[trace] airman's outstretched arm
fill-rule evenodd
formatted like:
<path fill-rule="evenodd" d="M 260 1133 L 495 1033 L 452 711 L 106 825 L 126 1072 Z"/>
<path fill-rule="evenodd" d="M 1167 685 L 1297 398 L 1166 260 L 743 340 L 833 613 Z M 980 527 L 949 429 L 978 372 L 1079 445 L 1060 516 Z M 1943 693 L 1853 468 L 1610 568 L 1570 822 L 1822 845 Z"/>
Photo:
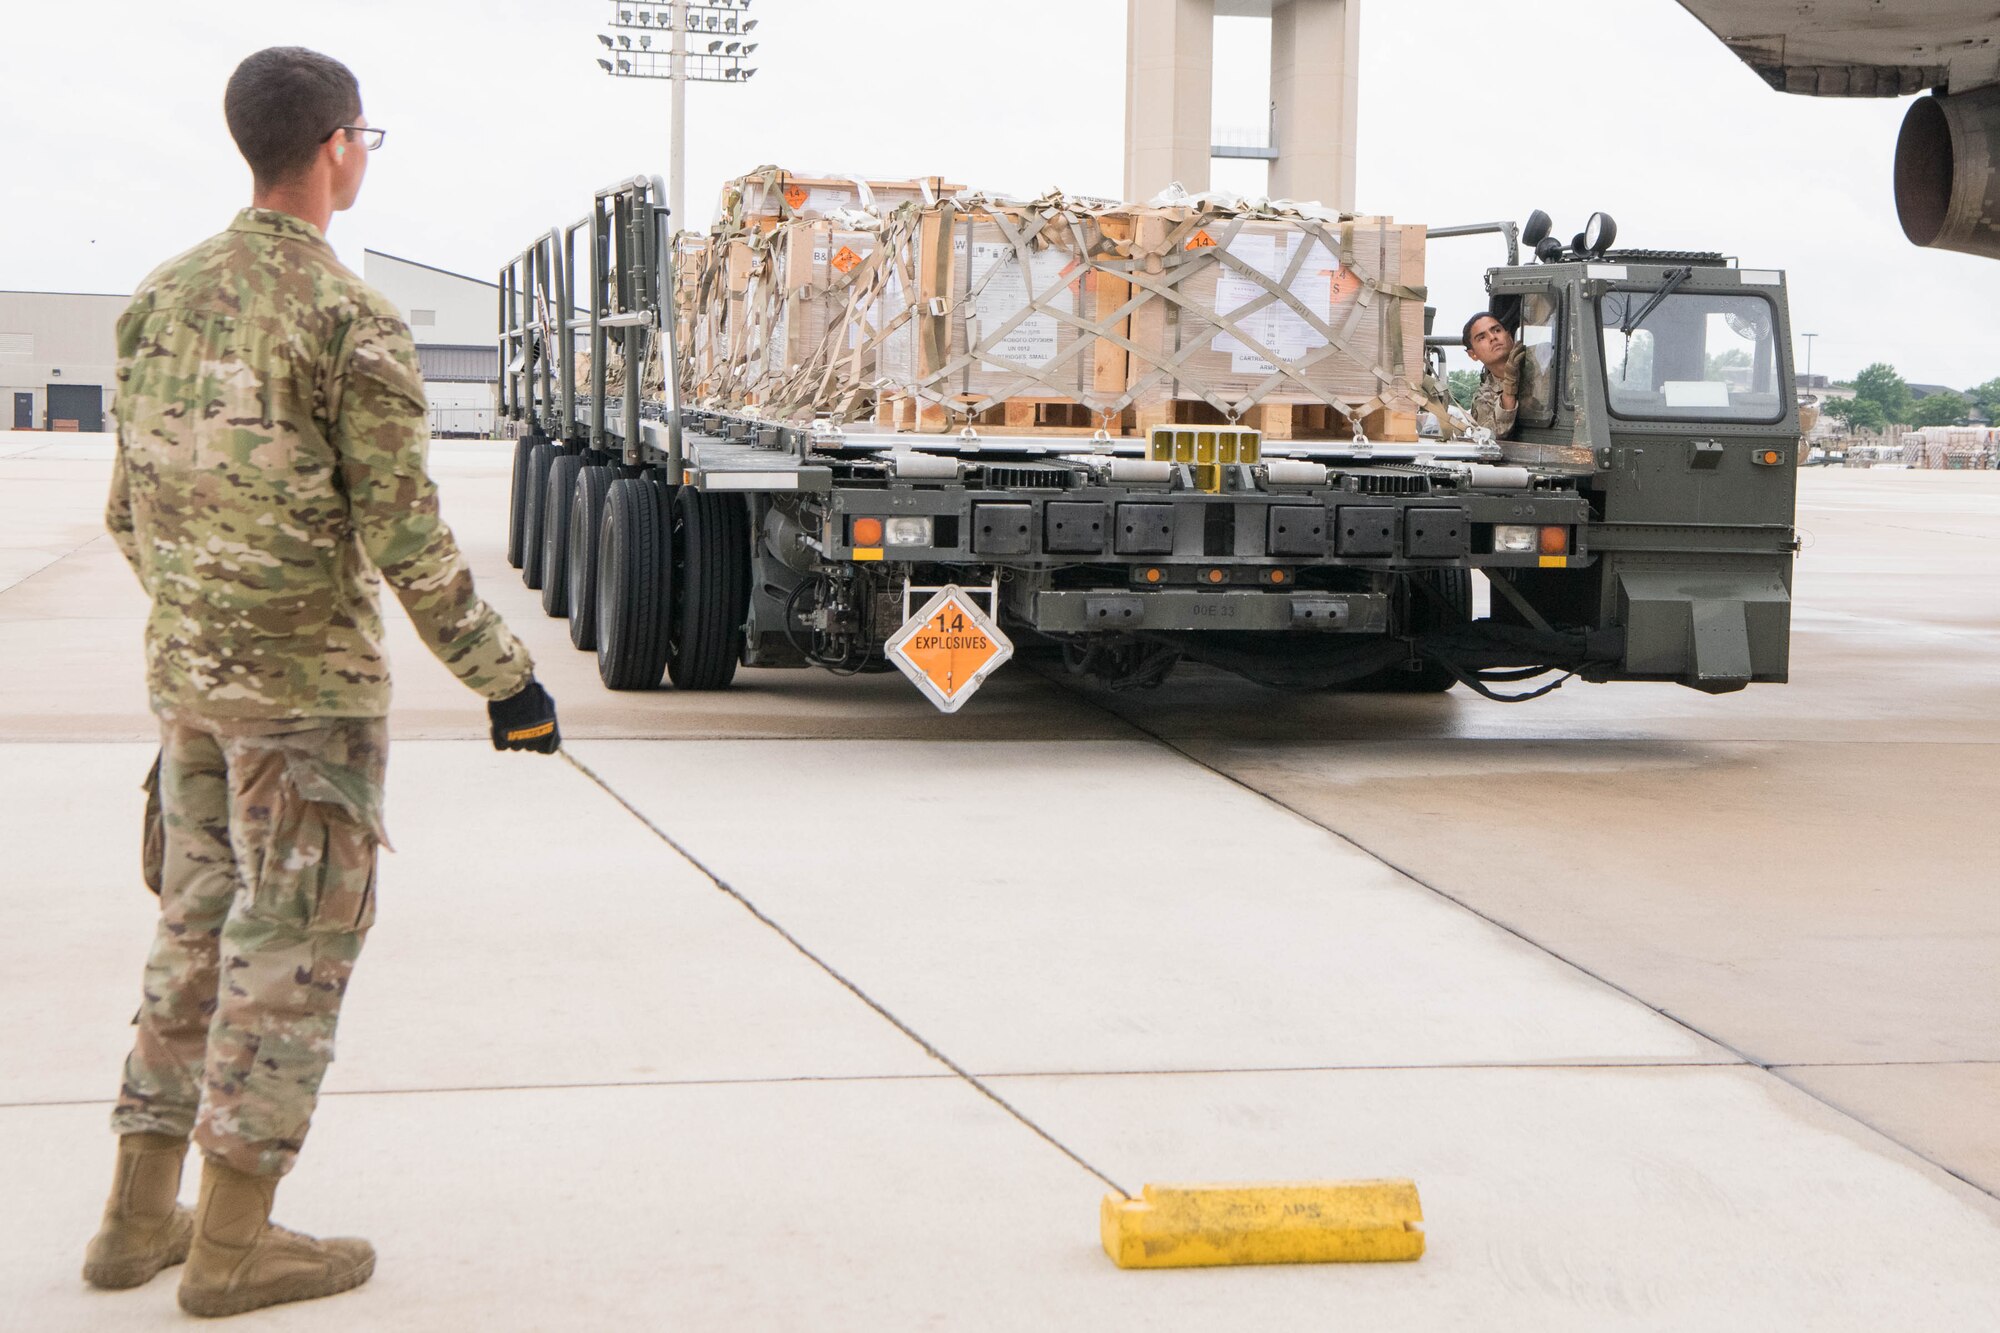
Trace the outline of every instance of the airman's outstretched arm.
<path fill-rule="evenodd" d="M 364 548 L 405 607 L 426 645 L 461 681 L 492 702 L 520 694 L 532 678 L 533 662 L 527 650 L 476 592 L 469 568 L 440 512 L 436 488 L 425 470 L 424 449 L 428 436 L 424 394 L 413 345 L 400 319 L 366 316 L 351 324 L 339 353 L 328 395 L 332 442 L 337 451 L 354 524 Z"/>

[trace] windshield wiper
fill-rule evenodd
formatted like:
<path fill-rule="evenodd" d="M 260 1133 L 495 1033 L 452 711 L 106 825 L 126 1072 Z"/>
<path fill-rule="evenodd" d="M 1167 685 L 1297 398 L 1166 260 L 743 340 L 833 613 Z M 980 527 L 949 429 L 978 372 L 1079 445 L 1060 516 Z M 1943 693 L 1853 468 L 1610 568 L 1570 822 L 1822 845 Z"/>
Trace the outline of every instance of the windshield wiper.
<path fill-rule="evenodd" d="M 1621 333 L 1628 338 L 1643 322 L 1646 317 L 1693 275 L 1692 265 L 1669 271 L 1662 285 L 1636 313 L 1629 316 L 1621 327 Z"/>

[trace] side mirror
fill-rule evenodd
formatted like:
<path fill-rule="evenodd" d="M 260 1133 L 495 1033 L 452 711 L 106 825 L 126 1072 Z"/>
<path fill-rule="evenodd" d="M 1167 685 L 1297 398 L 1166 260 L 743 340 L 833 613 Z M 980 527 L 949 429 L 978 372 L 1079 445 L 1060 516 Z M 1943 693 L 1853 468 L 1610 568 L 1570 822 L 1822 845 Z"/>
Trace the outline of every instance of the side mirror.
<path fill-rule="evenodd" d="M 1596 212 L 1588 220 L 1578 248 L 1591 254 L 1600 256 L 1610 249 L 1617 237 L 1617 223 L 1608 213 Z"/>
<path fill-rule="evenodd" d="M 1553 224 L 1549 214 L 1538 209 L 1531 212 L 1522 229 L 1521 238 L 1523 243 L 1538 254 L 1541 241 L 1551 234 Z"/>

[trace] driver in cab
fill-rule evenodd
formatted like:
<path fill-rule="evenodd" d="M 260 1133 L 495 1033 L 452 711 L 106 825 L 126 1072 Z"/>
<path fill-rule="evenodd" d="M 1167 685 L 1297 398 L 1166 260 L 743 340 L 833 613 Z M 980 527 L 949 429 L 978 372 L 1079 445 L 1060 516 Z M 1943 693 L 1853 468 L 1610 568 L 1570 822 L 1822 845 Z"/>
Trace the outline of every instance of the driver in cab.
<path fill-rule="evenodd" d="M 1475 424 L 1490 429 L 1497 440 L 1512 436 L 1523 403 L 1538 405 L 1545 399 L 1546 374 L 1539 360 L 1492 313 L 1481 312 L 1466 323 L 1461 337 L 1466 351 L 1482 368 L 1481 380 L 1469 410 Z"/>

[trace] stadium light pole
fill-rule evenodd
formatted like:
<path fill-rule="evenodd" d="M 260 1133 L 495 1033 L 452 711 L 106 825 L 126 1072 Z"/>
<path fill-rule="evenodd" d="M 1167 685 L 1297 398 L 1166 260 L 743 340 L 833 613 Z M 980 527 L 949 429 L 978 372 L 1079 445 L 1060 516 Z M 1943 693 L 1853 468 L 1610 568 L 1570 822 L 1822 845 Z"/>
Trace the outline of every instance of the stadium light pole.
<path fill-rule="evenodd" d="M 612 35 L 597 35 L 610 58 L 599 57 L 598 64 L 612 77 L 664 79 L 672 84 L 669 179 L 669 205 L 676 229 L 685 228 L 685 127 L 686 87 L 689 82 L 744 83 L 757 71 L 743 62 L 757 49 L 757 43 L 739 40 L 760 25 L 747 15 L 753 0 L 610 0 Z M 690 52 L 689 34 L 713 34 L 705 52 Z M 661 48 L 655 49 L 654 37 L 664 38 Z"/>
<path fill-rule="evenodd" d="M 673 23 L 673 41 L 671 63 L 671 84 L 670 207 L 673 230 L 686 229 L 685 198 L 685 141 L 687 24 L 688 10 L 687 0 L 673 0 L 671 15 Z"/>

